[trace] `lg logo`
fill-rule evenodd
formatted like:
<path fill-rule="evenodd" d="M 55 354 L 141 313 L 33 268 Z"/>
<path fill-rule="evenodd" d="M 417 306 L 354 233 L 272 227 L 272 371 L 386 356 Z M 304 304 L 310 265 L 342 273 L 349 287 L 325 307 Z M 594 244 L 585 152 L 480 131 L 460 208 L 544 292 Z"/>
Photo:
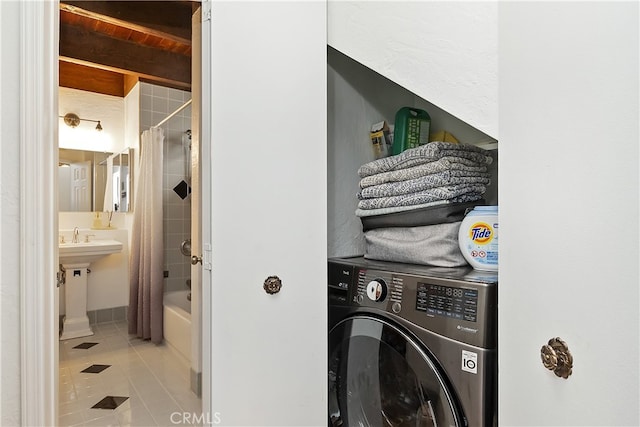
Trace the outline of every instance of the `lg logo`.
<path fill-rule="evenodd" d="M 477 375 L 477 353 L 469 352 L 471 351 L 462 350 L 462 365 L 461 370 L 472 373 Z"/>

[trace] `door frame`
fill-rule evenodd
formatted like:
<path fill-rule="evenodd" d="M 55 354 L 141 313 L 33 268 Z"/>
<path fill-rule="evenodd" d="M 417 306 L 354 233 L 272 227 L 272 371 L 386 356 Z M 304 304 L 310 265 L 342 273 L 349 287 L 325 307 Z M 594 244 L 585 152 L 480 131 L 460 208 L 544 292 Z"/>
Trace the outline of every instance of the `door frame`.
<path fill-rule="evenodd" d="M 57 143 L 58 127 L 57 114 L 59 6 L 58 1 L 20 1 L 20 23 L 19 40 L 20 62 L 20 181 L 20 317 L 21 361 L 20 365 L 21 397 L 21 424 L 26 425 L 53 425 L 57 424 L 58 390 L 58 338 L 56 274 L 58 270 L 57 239 L 58 222 L 57 207 L 57 176 L 55 171 L 58 157 Z"/>
<path fill-rule="evenodd" d="M 49 1 L 20 1 L 19 53 L 21 78 L 19 82 L 20 94 L 19 112 L 20 116 L 20 267 L 20 341 L 21 345 L 20 379 L 21 425 L 57 425 L 58 411 L 58 291 L 56 285 L 56 275 L 58 271 L 57 237 L 58 229 L 57 173 L 58 149 L 58 81 L 59 0 Z M 210 371 L 210 304 L 210 275 L 203 274 L 202 376 L 204 380 L 202 398 L 204 414 L 210 406 L 210 388 L 207 381 Z M 210 72 L 211 40 L 205 34 L 210 34 L 210 15 L 203 17 L 203 58 L 202 117 L 211 117 L 204 113 L 210 112 Z M 210 159 L 210 126 L 207 120 L 202 120 L 202 158 Z M 203 204 L 203 220 L 210 217 L 210 196 L 207 205 Z M 203 194 L 210 188 L 210 183 L 203 180 Z M 203 234 L 209 230 L 209 235 L 203 242 L 212 242 L 209 229 L 203 229 Z M 210 0 L 203 0 L 202 5 L 210 10 Z"/>

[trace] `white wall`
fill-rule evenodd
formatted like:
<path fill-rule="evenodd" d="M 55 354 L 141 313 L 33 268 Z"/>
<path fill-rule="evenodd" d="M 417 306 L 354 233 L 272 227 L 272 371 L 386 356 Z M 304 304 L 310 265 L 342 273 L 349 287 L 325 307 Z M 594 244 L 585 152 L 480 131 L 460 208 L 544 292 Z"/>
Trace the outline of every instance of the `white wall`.
<path fill-rule="evenodd" d="M 136 139 L 131 129 L 136 129 L 139 121 L 138 107 L 139 99 L 137 85 L 126 98 L 117 97 L 61 87 L 59 89 L 59 116 L 72 112 L 83 118 L 102 121 L 103 131 L 99 132 L 95 130 L 95 122 L 83 122 L 76 128 L 69 128 L 60 118 L 59 133 L 59 147 L 95 151 L 120 152 L 127 147 L 136 147 Z M 122 240 L 125 247 L 123 253 L 100 260 L 91 266 L 92 274 L 88 276 L 89 283 L 87 309 L 93 310 L 123 306 L 127 305 L 129 296 L 128 259 L 129 239 L 132 213 L 113 213 L 112 225 L 119 229 L 110 231 L 117 240 Z M 84 229 L 83 234 L 90 232 L 97 235 L 106 233 L 100 230 L 89 230 L 92 224 L 94 214 L 87 212 L 68 212 L 60 211 L 59 216 L 59 229 L 63 232 L 77 227 Z M 60 314 L 64 314 L 64 288 L 60 290 Z M 106 220 L 103 212 L 103 220 Z"/>
<path fill-rule="evenodd" d="M 100 120 L 103 130 L 98 132 L 95 128 L 97 123 L 86 121 L 81 121 L 80 125 L 75 128 L 68 127 L 62 118 L 59 119 L 59 147 L 64 148 L 108 152 L 120 152 L 125 146 L 125 127 L 124 98 L 67 88 L 59 87 L 59 116 L 63 116 L 67 113 L 74 113 L 82 119 Z"/>
<path fill-rule="evenodd" d="M 21 409 L 20 394 L 21 385 L 20 376 L 21 367 L 20 362 L 20 256 L 18 247 L 20 224 L 19 168 L 20 158 L 20 121 L 18 103 L 20 96 L 18 82 L 20 78 L 19 43 L 15 36 L 20 33 L 20 6 L 18 2 L 4 2 L 0 3 L 0 50 L 2 57 L 0 64 L 0 137 L 1 144 L 0 155 L 0 197 L 0 273 L 0 351 L 2 355 L 0 369 L 0 425 L 20 425 L 20 413 Z"/>
<path fill-rule="evenodd" d="M 124 144 L 125 148 L 130 148 L 134 150 L 132 158 L 130 158 L 130 162 L 133 168 L 131 193 L 133 208 L 135 211 L 135 187 L 139 172 L 138 163 L 139 156 L 140 134 L 140 82 L 135 85 L 124 98 L 124 113 L 125 117 Z M 125 216 L 125 222 L 122 227 L 130 231 L 133 225 L 133 215 L 132 212 Z M 131 234 L 129 231 L 129 246 L 131 246 Z"/>
<path fill-rule="evenodd" d="M 497 1 L 454 2 L 436 1 L 354 1 L 330 0 L 328 6 L 328 44 L 354 59 L 494 138 L 498 138 L 497 67 Z"/>
<path fill-rule="evenodd" d="M 139 150 L 140 132 L 140 83 L 136 83 L 134 86 L 124 98 L 124 115 L 125 119 L 124 124 L 124 147 Z"/>

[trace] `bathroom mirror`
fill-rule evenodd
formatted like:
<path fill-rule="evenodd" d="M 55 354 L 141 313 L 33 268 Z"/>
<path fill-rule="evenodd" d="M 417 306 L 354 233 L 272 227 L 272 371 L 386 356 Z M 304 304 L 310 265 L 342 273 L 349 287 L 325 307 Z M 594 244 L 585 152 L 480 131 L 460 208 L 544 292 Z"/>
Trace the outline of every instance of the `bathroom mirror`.
<path fill-rule="evenodd" d="M 104 209 L 117 212 L 128 212 L 132 210 L 132 172 L 131 163 L 133 158 L 132 149 L 127 149 L 122 152 L 112 155 L 111 183 L 107 183 L 107 190 L 110 190 L 112 195 L 111 198 L 105 196 L 105 203 L 112 207 Z"/>
<path fill-rule="evenodd" d="M 132 200 L 131 196 L 132 180 L 131 149 L 126 149 L 119 153 L 99 152 L 84 150 L 76 150 L 59 148 L 59 183 L 58 187 L 59 201 L 59 212 L 92 212 L 110 211 L 127 212 L 132 209 Z"/>
<path fill-rule="evenodd" d="M 81 212 L 98 211 L 103 211 L 107 172 L 106 160 L 113 153 L 66 149 L 59 148 L 59 175 L 58 190 L 59 211 Z"/>

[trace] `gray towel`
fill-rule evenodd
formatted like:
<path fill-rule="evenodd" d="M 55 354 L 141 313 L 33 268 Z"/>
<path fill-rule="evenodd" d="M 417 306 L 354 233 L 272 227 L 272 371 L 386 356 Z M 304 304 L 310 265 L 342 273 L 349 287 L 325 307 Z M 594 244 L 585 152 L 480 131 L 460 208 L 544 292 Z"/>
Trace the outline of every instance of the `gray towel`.
<path fill-rule="evenodd" d="M 363 188 L 358 194 L 358 199 L 366 199 L 384 197 L 398 196 L 446 186 L 459 185 L 457 184 L 468 185 L 474 184 L 487 185 L 490 183 L 489 174 L 480 174 L 476 173 L 471 176 L 459 176 L 456 172 L 460 171 L 443 171 L 437 173 L 403 181 L 384 183 L 379 185 Z"/>
<path fill-rule="evenodd" d="M 387 261 L 419 264 L 442 267 L 455 267 L 468 265 L 459 248 L 458 239 L 458 233 L 461 222 L 448 223 L 416 227 L 382 228 L 370 230 L 364 233 L 366 247 L 365 258 Z"/>
<path fill-rule="evenodd" d="M 468 194 L 463 196 L 449 200 L 441 200 L 415 205 L 401 206 L 372 209 L 357 209 L 355 212 L 356 216 L 360 217 L 364 217 L 391 214 L 426 208 L 454 203 L 459 203 L 474 202 L 482 199 L 482 195 L 476 194 Z"/>
<path fill-rule="evenodd" d="M 480 165 L 488 165 L 492 163 L 492 158 L 486 154 L 486 150 L 472 145 L 441 142 L 432 142 L 421 146 L 407 150 L 397 155 L 380 159 L 364 164 L 359 168 L 358 173 L 361 178 L 379 173 L 409 168 L 415 166 L 435 161 L 445 157 L 455 157 L 467 159 L 476 162 Z"/>
<path fill-rule="evenodd" d="M 429 189 L 413 193 L 396 196 L 374 198 L 360 200 L 358 204 L 358 209 L 376 209 L 392 207 L 418 205 L 431 202 L 445 200 L 455 200 L 459 202 L 471 201 L 484 194 L 486 190 L 485 185 L 473 184 L 460 184 Z"/>
<path fill-rule="evenodd" d="M 454 176 L 484 176 L 488 169 L 486 165 L 480 165 L 476 162 L 464 158 L 448 157 L 444 157 L 438 160 L 408 168 L 380 173 L 364 177 L 360 181 L 360 187 L 364 188 L 385 183 L 405 181 L 440 172 L 449 171 Z"/>
<path fill-rule="evenodd" d="M 380 208 L 376 209 L 356 209 L 356 216 L 360 217 L 391 214 L 393 213 L 404 212 L 410 210 L 425 208 L 430 207 L 447 204 L 452 202 L 448 200 L 437 200 L 439 201 L 430 202 L 417 205 L 401 206 Z"/>

